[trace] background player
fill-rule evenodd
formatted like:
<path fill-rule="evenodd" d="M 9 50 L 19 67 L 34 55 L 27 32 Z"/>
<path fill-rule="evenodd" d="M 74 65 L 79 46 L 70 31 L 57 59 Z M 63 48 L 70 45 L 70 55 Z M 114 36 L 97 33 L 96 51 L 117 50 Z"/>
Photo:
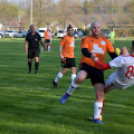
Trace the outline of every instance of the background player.
<path fill-rule="evenodd" d="M 51 33 L 49 28 L 48 27 L 44 34 L 45 42 L 46 47 L 47 45 L 47 51 L 50 46 L 50 39 Z"/>
<path fill-rule="evenodd" d="M 28 33 L 26 37 L 25 48 L 25 52 L 28 53 L 28 59 L 29 73 L 31 73 L 32 58 L 36 59 L 35 60 L 35 74 L 38 74 L 39 60 L 39 52 L 40 54 L 39 41 L 44 48 L 45 48 L 45 46 L 42 40 L 41 39 L 40 35 L 36 32 L 35 33 L 35 29 L 34 25 L 30 25 L 30 33 Z M 27 52 L 27 48 L 28 46 L 28 50 Z"/>
<path fill-rule="evenodd" d="M 95 90 L 96 96 L 96 98 L 94 106 L 94 118 L 93 122 L 102 124 L 104 123 L 100 121 L 99 117 L 103 107 L 104 95 L 104 76 L 103 71 L 98 68 L 98 66 L 96 66 L 94 61 L 92 60 L 96 57 L 93 55 L 96 55 L 99 59 L 99 61 L 104 62 L 105 58 L 105 54 L 106 50 L 107 50 L 113 60 L 117 56 L 111 43 L 109 40 L 101 36 L 101 24 L 98 22 L 93 22 L 91 26 L 92 35 L 84 38 L 82 39 L 81 46 L 82 53 L 83 55 L 80 64 L 79 72 L 78 73 L 74 80 L 74 81 L 70 86 L 65 95 L 64 94 L 60 100 L 60 103 L 63 104 L 65 103 L 67 99 L 71 96 L 73 92 L 85 79 L 90 78 Z"/>
<path fill-rule="evenodd" d="M 114 41 L 115 33 L 113 28 L 110 34 L 111 38 L 110 39 L 112 44 L 114 45 Z"/>
<path fill-rule="evenodd" d="M 74 33 L 73 26 L 72 28 L 69 24 L 69 27 L 67 29 L 67 35 L 63 37 L 60 43 L 59 50 L 60 56 L 62 63 L 62 71 L 60 71 L 55 79 L 52 83 L 55 88 L 57 88 L 57 82 L 58 82 L 60 78 L 62 78 L 65 73 L 66 73 L 68 68 L 71 68 L 71 73 L 72 71 L 71 78 L 73 83 L 75 76 L 76 78 L 76 66 L 74 54 L 75 40 L 74 36 L 73 35 L 73 31 Z"/>

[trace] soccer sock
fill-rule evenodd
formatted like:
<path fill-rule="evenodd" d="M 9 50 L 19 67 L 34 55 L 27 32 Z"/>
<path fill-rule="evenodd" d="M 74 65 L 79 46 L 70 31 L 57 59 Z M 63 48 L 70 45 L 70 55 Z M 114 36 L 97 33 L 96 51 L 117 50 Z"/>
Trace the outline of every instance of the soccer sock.
<path fill-rule="evenodd" d="M 29 70 L 30 71 L 31 71 L 31 67 L 32 63 L 30 62 L 28 62 Z"/>
<path fill-rule="evenodd" d="M 95 102 L 94 105 L 94 119 L 99 119 L 102 109 L 103 105 L 103 103 L 99 102 Z"/>
<path fill-rule="evenodd" d="M 77 84 L 75 84 L 74 80 L 73 82 L 68 89 L 67 92 L 69 95 L 72 95 L 75 90 L 79 85 Z"/>
<path fill-rule="evenodd" d="M 63 75 L 60 71 L 55 79 L 55 83 L 56 83 L 60 80 L 59 79 L 63 77 Z"/>
<path fill-rule="evenodd" d="M 35 68 L 37 72 L 38 71 L 39 63 L 40 62 L 36 62 L 35 64 Z"/>
<path fill-rule="evenodd" d="M 76 74 L 71 74 L 71 78 L 72 82 L 71 85 L 73 85 L 75 77 L 76 77 Z"/>
<path fill-rule="evenodd" d="M 102 117 L 104 105 L 105 104 L 105 100 L 103 100 L 103 106 L 99 117 Z"/>

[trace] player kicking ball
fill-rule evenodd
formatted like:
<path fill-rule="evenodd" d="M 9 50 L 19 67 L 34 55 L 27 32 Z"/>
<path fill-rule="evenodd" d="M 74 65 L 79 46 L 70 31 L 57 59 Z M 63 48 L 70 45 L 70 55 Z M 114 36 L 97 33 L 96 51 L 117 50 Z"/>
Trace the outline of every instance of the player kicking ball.
<path fill-rule="evenodd" d="M 57 88 L 57 83 L 63 76 L 67 71 L 68 68 L 71 68 L 71 73 L 72 71 L 71 78 L 73 83 L 75 76 L 76 78 L 76 64 L 74 55 L 75 39 L 73 35 L 74 31 L 72 26 L 71 28 L 70 24 L 67 29 L 67 35 L 63 37 L 60 43 L 59 49 L 62 67 L 62 71 L 60 71 L 55 79 L 52 83 L 55 88 Z"/>
<path fill-rule="evenodd" d="M 103 70 L 105 70 L 115 67 L 117 67 L 116 71 L 112 74 L 110 75 L 108 79 L 105 83 L 105 94 L 110 91 L 116 89 L 122 90 L 127 88 L 133 85 L 134 83 L 134 41 L 132 41 L 131 52 L 130 56 L 129 53 L 126 47 L 123 47 L 121 50 L 121 55 L 114 59 L 108 63 L 105 64 L 101 62 L 99 62 L 97 56 L 95 59 L 96 65 Z M 101 114 L 100 116 L 102 116 L 102 111 Z M 103 109 L 102 110 L 103 112 Z"/>

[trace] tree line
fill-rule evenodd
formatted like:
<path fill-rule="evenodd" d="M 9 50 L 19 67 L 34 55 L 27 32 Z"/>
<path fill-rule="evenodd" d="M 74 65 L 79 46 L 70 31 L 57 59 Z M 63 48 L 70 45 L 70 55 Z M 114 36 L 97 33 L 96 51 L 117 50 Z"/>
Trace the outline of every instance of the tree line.
<path fill-rule="evenodd" d="M 134 26 L 134 1 L 132 0 L 60 0 L 56 2 L 52 0 L 33 0 L 33 21 L 34 25 L 38 28 L 41 27 L 45 27 L 49 26 L 54 28 L 60 25 L 64 28 L 66 28 L 68 24 L 72 24 L 77 27 L 83 29 L 89 26 L 90 26 L 91 22 L 96 21 L 96 20 L 101 22 L 103 27 L 105 27 L 105 28 L 110 25 L 113 26 Z M 4 25 L 9 25 L 10 22 L 19 21 L 18 15 L 19 17 L 20 15 L 20 19 L 24 24 L 24 28 L 27 28 L 30 24 L 30 0 L 24 0 L 19 2 L 16 0 L 10 0 L 10 2 L 7 0 L 0 0 L 0 22 Z"/>

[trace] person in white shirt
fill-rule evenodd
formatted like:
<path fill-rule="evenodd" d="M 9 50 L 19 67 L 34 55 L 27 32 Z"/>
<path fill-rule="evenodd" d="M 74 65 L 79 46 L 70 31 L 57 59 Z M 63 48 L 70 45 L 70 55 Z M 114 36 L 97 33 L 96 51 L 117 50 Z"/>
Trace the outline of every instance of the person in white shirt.
<path fill-rule="evenodd" d="M 118 89 L 122 90 L 127 88 L 133 85 L 134 83 L 134 41 L 132 41 L 131 52 L 131 53 L 130 55 L 126 47 L 121 48 L 121 55 L 114 59 L 108 63 L 105 64 L 98 61 L 98 60 L 97 56 L 94 61 L 95 61 L 97 66 L 101 68 L 99 69 L 105 70 L 115 67 L 117 67 L 116 71 L 112 74 L 110 75 L 108 79 L 105 83 L 105 87 L 104 92 L 106 93 L 114 89 Z M 100 117 L 102 118 L 102 111 Z M 102 110 L 103 112 L 103 109 Z"/>

